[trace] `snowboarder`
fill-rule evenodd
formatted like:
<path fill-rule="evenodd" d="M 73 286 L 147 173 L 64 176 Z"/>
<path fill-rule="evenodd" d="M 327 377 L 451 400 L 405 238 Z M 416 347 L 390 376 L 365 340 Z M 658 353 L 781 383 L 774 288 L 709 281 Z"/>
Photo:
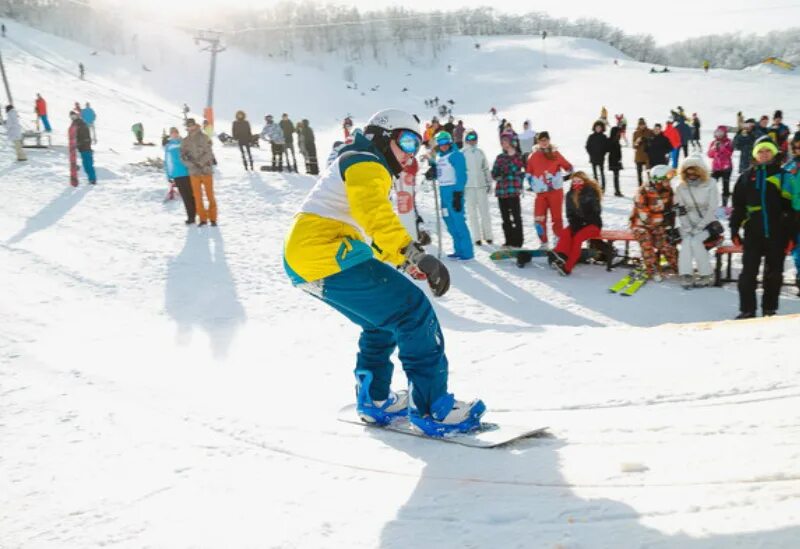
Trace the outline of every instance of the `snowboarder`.
<path fill-rule="evenodd" d="M 565 197 L 568 226 L 563 229 L 559 236 L 558 242 L 553 251 L 548 253 L 548 258 L 551 264 L 563 275 L 569 275 L 580 258 L 582 245 L 587 240 L 599 237 L 602 226 L 601 212 L 602 190 L 598 182 L 590 178 L 583 171 L 576 171 L 570 179 L 570 189 Z"/>
<path fill-rule="evenodd" d="M 680 182 L 675 190 L 675 208 L 680 226 L 681 245 L 678 260 L 678 269 L 682 286 L 687 289 L 693 287 L 709 287 L 712 282 L 712 268 L 706 241 L 719 238 L 724 230 L 716 218 L 716 212 L 719 205 L 719 197 L 715 181 L 709 176 L 708 169 L 700 156 L 690 156 L 681 163 L 679 170 Z M 699 275 L 696 281 L 694 276 L 695 264 Z M 714 231 L 713 236 L 710 231 Z"/>
<path fill-rule="evenodd" d="M 51 133 L 52 129 L 48 118 L 47 105 L 45 99 L 37 92 L 35 103 L 35 111 L 38 120 L 40 120 L 43 126 L 45 132 Z"/>
<path fill-rule="evenodd" d="M 536 231 L 541 243 L 540 249 L 550 249 L 548 241 L 547 228 L 547 217 L 549 211 L 552 221 L 553 234 L 557 236 L 563 229 L 562 213 L 563 205 L 563 182 L 572 173 L 573 167 L 550 142 L 549 132 L 543 131 L 537 135 L 537 146 L 528 159 L 526 169 L 531 190 L 536 194 L 534 205 L 534 218 Z"/>
<path fill-rule="evenodd" d="M 752 162 L 752 153 L 753 147 L 757 138 L 756 122 L 754 118 L 749 118 L 744 123 L 743 127 L 734 138 L 733 143 L 735 150 L 740 151 L 739 164 L 739 173 L 745 172 L 750 166 Z"/>
<path fill-rule="evenodd" d="M 182 140 L 178 129 L 174 127 L 170 127 L 168 139 L 164 147 L 165 154 L 164 159 L 164 164 L 166 175 L 168 180 L 177 187 L 184 205 L 187 217 L 185 221 L 187 225 L 195 223 L 196 213 L 196 206 L 188 168 L 181 159 L 181 148 Z"/>
<path fill-rule="evenodd" d="M 181 143 L 181 159 L 186 165 L 189 171 L 192 190 L 195 200 L 195 208 L 200 221 L 198 226 L 205 226 L 209 221 L 212 227 L 217 226 L 217 206 L 213 186 L 213 157 L 211 140 L 202 130 L 193 118 L 188 118 L 186 124 L 188 133 Z M 208 203 L 208 208 L 204 206 L 203 193 L 205 193 Z"/>
<path fill-rule="evenodd" d="M 83 80 L 84 80 L 85 74 L 85 68 L 82 62 L 79 62 L 79 71 L 80 79 Z"/>
<path fill-rule="evenodd" d="M 358 415 L 366 422 L 386 424 L 396 417 L 408 417 L 410 422 L 425 433 L 433 436 L 476 428 L 486 408 L 482 401 L 462 402 L 447 393 L 447 363 L 442 332 L 430 302 L 416 285 L 396 269 L 414 267 L 426 275 L 427 282 L 435 296 L 444 295 L 449 288 L 449 275 L 445 266 L 415 243 L 393 211 L 388 198 L 392 180 L 417 153 L 421 145 L 418 119 L 402 111 L 391 109 L 378 112 L 372 116 L 362 134 L 356 134 L 352 143 L 341 148 L 334 163 L 317 182 L 295 216 L 284 245 L 284 267 L 293 283 L 337 310 L 362 328 L 356 367 Z M 390 387 L 393 367 L 390 358 L 397 346 L 411 391 L 391 392 Z M 371 245 L 364 242 L 364 235 L 372 241 Z"/>
<path fill-rule="evenodd" d="M 603 121 L 599 120 L 594 123 L 592 129 L 592 133 L 588 136 L 585 147 L 588 154 L 592 168 L 594 179 L 600 181 L 603 192 L 605 192 L 606 182 L 604 167 L 605 157 L 609 150 L 609 141 L 604 132 L 606 127 Z M 598 177 L 598 170 L 601 175 Z"/>
<path fill-rule="evenodd" d="M 714 139 L 710 144 L 707 154 L 712 160 L 712 178 L 717 181 L 722 180 L 722 206 L 726 208 L 730 195 L 730 181 L 732 170 L 733 142 L 728 138 L 727 131 L 727 126 L 721 125 L 715 130 Z"/>
<path fill-rule="evenodd" d="M 285 143 L 284 152 L 288 170 L 297 173 L 297 165 L 294 144 L 294 138 L 295 128 L 287 113 L 283 113 L 279 125 L 283 133 Z M 291 150 L 291 159 L 290 161 L 289 154 Z"/>
<path fill-rule="evenodd" d="M 505 239 L 503 248 L 521 248 L 524 242 L 523 225 L 520 199 L 523 189 L 523 183 L 525 175 L 525 162 L 518 152 L 518 147 L 512 135 L 507 135 L 501 142 L 502 151 L 496 158 L 493 164 L 491 175 L 495 182 L 495 193 L 502 218 L 502 227 Z"/>
<path fill-rule="evenodd" d="M 16 153 L 17 161 L 27 161 L 27 157 L 22 146 L 22 130 L 18 115 L 14 106 L 10 104 L 5 107 L 6 115 L 6 123 L 7 137 L 13 144 Z"/>
<path fill-rule="evenodd" d="M 669 265 L 673 270 L 677 271 L 677 255 L 674 245 L 668 241 L 667 234 L 669 229 L 674 228 L 673 193 L 670 183 L 675 171 L 664 165 L 658 165 L 650 170 L 649 182 L 643 184 L 639 189 L 634 200 L 634 206 L 630 220 L 631 229 L 640 246 L 644 271 L 647 277 L 659 283 L 662 279 L 661 275 L 657 270 L 657 251 L 667 260 Z"/>
<path fill-rule="evenodd" d="M 70 115 L 72 123 L 69 129 L 69 142 L 72 147 L 74 143 L 75 150 L 80 154 L 81 162 L 90 184 L 96 184 L 97 178 L 94 166 L 93 151 L 91 147 L 91 137 L 90 132 L 85 122 L 80 118 L 79 113 L 71 110 Z"/>
<path fill-rule="evenodd" d="M 95 144 L 97 143 L 95 127 L 96 114 L 93 108 L 91 107 L 89 102 L 85 102 L 85 108 L 81 109 L 80 113 L 81 117 L 84 121 L 89 129 L 92 137 L 92 143 Z"/>
<path fill-rule="evenodd" d="M 251 150 L 252 136 L 251 124 L 247 121 L 245 112 L 240 110 L 235 113 L 235 119 L 232 124 L 232 138 L 237 141 L 245 170 L 253 171 L 253 162 Z"/>
<path fill-rule="evenodd" d="M 305 152 L 304 153 L 306 164 L 306 173 L 310 175 L 318 175 L 319 171 L 315 138 L 314 130 L 311 127 L 308 119 L 302 119 L 302 130 L 298 134 L 298 141 L 302 142 L 302 148 Z"/>
<path fill-rule="evenodd" d="M 636 129 L 633 134 L 633 145 L 635 152 L 634 159 L 636 166 L 638 184 L 641 185 L 643 181 L 642 175 L 643 171 L 649 168 L 648 143 L 654 134 L 648 127 L 644 118 L 639 118 Z"/>
<path fill-rule="evenodd" d="M 446 256 L 451 259 L 466 260 L 474 259 L 474 251 L 472 242 L 465 218 L 464 208 L 465 204 L 464 192 L 467 181 L 467 167 L 463 153 L 455 147 L 450 132 L 442 131 L 433 136 L 437 146 L 434 159 L 436 167 L 436 179 L 439 185 L 442 214 L 445 224 L 453 240 L 454 252 Z"/>
<path fill-rule="evenodd" d="M 613 179 L 616 197 L 623 197 L 620 188 L 620 172 L 623 168 L 622 161 L 622 153 L 620 141 L 622 130 L 619 126 L 611 128 L 608 140 L 608 166 L 613 175 Z M 603 193 L 606 191 L 603 187 Z"/>
<path fill-rule="evenodd" d="M 272 161 L 271 165 L 272 171 L 283 172 L 283 156 L 285 141 L 283 132 L 279 125 L 275 123 L 272 115 L 265 115 L 265 125 L 261 133 L 261 138 L 270 141 L 272 154 Z"/>
<path fill-rule="evenodd" d="M 493 241 L 493 237 L 488 200 L 488 195 L 492 189 L 492 175 L 485 154 L 478 146 L 478 133 L 471 129 L 466 132 L 465 145 L 462 151 L 466 162 L 467 178 L 465 193 L 469 231 L 478 246 L 485 242 L 491 245 Z"/>
<path fill-rule="evenodd" d="M 763 281 L 762 312 L 765 317 L 775 315 L 778 309 L 780 288 L 782 284 L 785 252 L 790 237 L 794 236 L 791 225 L 793 213 L 790 193 L 784 186 L 789 175 L 782 169 L 777 159 L 779 152 L 777 145 L 767 136 L 762 136 L 756 142 L 751 153 L 756 163 L 739 176 L 733 191 L 733 208 L 730 219 L 731 238 L 734 243 L 743 246 L 742 267 L 738 283 L 740 306 L 740 314 L 735 318 L 740 319 L 754 318 L 756 314 L 756 285 L 762 257 L 765 263 Z M 739 233 L 744 225 L 744 239 Z"/>
<path fill-rule="evenodd" d="M 795 223 L 795 230 L 794 247 L 792 253 L 795 265 L 796 273 L 795 283 L 798 290 L 798 295 L 800 295 L 800 136 L 796 136 L 793 140 L 790 146 L 790 153 L 792 157 L 783 168 L 787 175 L 785 182 L 785 186 L 792 196 L 792 207 L 794 211 Z"/>

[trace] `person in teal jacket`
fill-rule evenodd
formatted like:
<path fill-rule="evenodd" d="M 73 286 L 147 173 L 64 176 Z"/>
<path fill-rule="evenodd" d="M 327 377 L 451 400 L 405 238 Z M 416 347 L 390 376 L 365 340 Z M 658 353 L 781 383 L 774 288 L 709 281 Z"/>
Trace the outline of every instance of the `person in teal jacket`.
<path fill-rule="evenodd" d="M 784 166 L 787 176 L 784 180 L 784 185 L 786 189 L 792 196 L 792 207 L 795 213 L 795 228 L 796 232 L 793 251 L 792 252 L 796 270 L 796 276 L 795 280 L 798 291 L 800 297 L 800 138 L 795 138 L 790 145 L 789 150 L 791 158 Z"/>
<path fill-rule="evenodd" d="M 181 146 L 182 140 L 179 132 L 176 127 L 170 128 L 169 137 L 164 147 L 165 152 L 164 163 L 165 172 L 168 180 L 177 186 L 185 207 L 187 218 L 185 222 L 187 225 L 195 223 L 196 214 L 195 201 L 193 193 L 188 169 L 183 162 L 181 158 Z"/>
<path fill-rule="evenodd" d="M 465 157 L 461 151 L 455 146 L 451 134 L 445 131 L 441 131 L 434 136 L 438 151 L 436 158 L 436 177 L 440 190 L 442 214 L 447 228 L 453 240 L 455 250 L 453 254 L 448 254 L 448 258 L 460 260 L 470 260 L 474 258 L 474 252 L 473 243 L 466 223 L 464 193 L 468 177 Z"/>
<path fill-rule="evenodd" d="M 96 114 L 93 108 L 91 107 L 89 102 L 86 102 L 84 108 L 80 110 L 80 115 L 90 130 L 92 138 L 92 143 L 95 144 L 97 143 L 96 132 L 95 128 Z"/>

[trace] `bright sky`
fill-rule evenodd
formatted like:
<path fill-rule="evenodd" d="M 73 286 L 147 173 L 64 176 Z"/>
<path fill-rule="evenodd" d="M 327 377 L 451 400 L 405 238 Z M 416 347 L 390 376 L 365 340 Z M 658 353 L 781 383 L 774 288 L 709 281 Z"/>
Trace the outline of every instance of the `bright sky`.
<path fill-rule="evenodd" d="M 507 13 L 523 13 L 531 11 L 543 11 L 553 16 L 574 19 L 582 17 L 594 17 L 621 28 L 628 33 L 650 33 L 661 44 L 701 35 L 735 31 L 755 32 L 759 34 L 800 25 L 800 0 L 773 0 L 769 2 L 753 0 L 671 0 L 659 4 L 643 0 L 616 0 L 609 2 L 594 0 L 559 0 L 549 3 L 538 3 L 530 1 L 508 0 L 498 3 L 491 0 L 395 0 L 333 0 L 329 3 L 352 5 L 364 10 L 399 7 L 422 11 L 439 10 L 446 11 L 460 8 L 493 5 L 500 11 Z M 141 6 L 151 5 L 161 13 L 168 10 L 178 14 L 188 9 L 195 13 L 218 8 L 230 9 L 231 3 L 226 0 L 171 0 L 165 4 L 162 0 L 137 0 L 136 5 Z M 279 0 L 241 0 L 233 4 L 241 7 L 273 6 Z"/>

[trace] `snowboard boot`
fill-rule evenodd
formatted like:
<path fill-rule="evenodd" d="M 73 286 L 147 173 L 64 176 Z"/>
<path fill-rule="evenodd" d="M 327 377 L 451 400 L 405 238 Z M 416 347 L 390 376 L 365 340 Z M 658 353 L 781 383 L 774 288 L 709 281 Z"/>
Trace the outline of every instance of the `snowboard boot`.
<path fill-rule="evenodd" d="M 408 391 L 401 391 L 397 393 L 390 391 L 387 399 L 382 401 L 373 401 L 369 394 L 369 388 L 373 379 L 373 373 L 368 370 L 355 370 L 356 381 L 357 412 L 360 419 L 366 423 L 372 423 L 380 425 L 387 425 L 395 418 L 408 416 Z"/>
<path fill-rule="evenodd" d="M 518 252 L 516 259 L 516 265 L 520 268 L 524 268 L 527 264 L 531 262 L 533 255 L 528 252 L 520 251 L 522 252 Z"/>
<path fill-rule="evenodd" d="M 688 290 L 694 288 L 694 279 L 693 275 L 681 275 L 680 279 L 680 283 L 683 289 Z"/>
<path fill-rule="evenodd" d="M 712 275 L 700 275 L 695 283 L 695 287 L 700 288 L 706 288 L 712 285 Z"/>
<path fill-rule="evenodd" d="M 453 394 L 447 393 L 440 397 L 432 404 L 430 414 L 422 417 L 411 401 L 409 409 L 409 421 L 426 435 L 434 437 L 441 437 L 451 433 L 466 433 L 480 428 L 480 419 L 487 409 L 482 400 L 477 399 L 470 402 L 457 401 Z"/>

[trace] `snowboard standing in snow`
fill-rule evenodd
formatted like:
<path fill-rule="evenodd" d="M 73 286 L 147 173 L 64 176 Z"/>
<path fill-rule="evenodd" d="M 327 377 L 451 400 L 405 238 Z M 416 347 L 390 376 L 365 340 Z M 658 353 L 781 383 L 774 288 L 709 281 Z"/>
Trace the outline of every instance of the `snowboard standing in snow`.
<path fill-rule="evenodd" d="M 540 437 L 545 434 L 548 427 L 534 428 L 481 421 L 479 429 L 465 433 L 453 432 L 440 437 L 429 436 L 414 427 L 406 417 L 397 417 L 386 425 L 364 422 L 359 417 L 354 403 L 344 407 L 339 411 L 337 419 L 342 422 L 376 428 L 412 436 L 452 443 L 475 448 L 494 448 L 507 445 L 511 443 L 522 439 Z"/>

